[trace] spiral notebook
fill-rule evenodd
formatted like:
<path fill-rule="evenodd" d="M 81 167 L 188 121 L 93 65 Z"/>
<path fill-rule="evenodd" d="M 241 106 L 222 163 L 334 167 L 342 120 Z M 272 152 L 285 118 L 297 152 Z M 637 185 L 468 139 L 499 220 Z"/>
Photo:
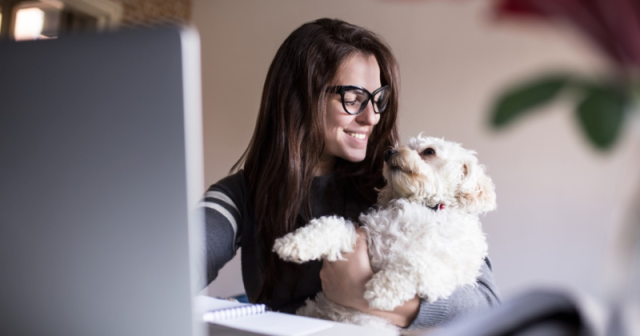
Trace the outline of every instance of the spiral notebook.
<path fill-rule="evenodd" d="M 296 336 L 308 335 L 332 327 L 334 323 L 327 321 L 282 313 L 267 311 L 263 305 L 258 305 L 227 301 L 205 296 L 197 296 L 194 301 L 194 311 L 201 316 L 205 322 L 221 325 L 228 327 L 267 335 L 282 336 Z"/>
<path fill-rule="evenodd" d="M 248 305 L 237 306 L 226 308 L 224 308 L 208 311 L 203 314 L 203 319 L 205 322 L 209 322 L 213 323 L 224 320 L 255 315 L 265 313 L 267 307 L 263 304 L 246 304 Z"/>

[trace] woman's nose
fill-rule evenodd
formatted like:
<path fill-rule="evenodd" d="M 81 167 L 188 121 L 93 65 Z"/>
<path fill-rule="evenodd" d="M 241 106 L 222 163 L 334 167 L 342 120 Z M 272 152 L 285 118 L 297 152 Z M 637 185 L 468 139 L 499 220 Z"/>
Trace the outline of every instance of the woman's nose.
<path fill-rule="evenodd" d="M 373 106 L 373 102 L 370 101 L 365 108 L 361 113 L 357 115 L 357 119 L 359 123 L 367 125 L 375 125 L 379 122 L 380 115 L 374 112 Z"/>

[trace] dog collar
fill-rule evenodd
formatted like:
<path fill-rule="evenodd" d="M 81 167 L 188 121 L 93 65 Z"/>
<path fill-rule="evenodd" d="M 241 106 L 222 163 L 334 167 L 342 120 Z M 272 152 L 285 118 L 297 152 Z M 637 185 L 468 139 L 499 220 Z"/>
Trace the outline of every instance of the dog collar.
<path fill-rule="evenodd" d="M 427 207 L 433 210 L 434 211 L 443 210 L 445 209 L 445 205 L 443 204 L 436 204 L 436 205 L 432 207 L 427 205 Z"/>

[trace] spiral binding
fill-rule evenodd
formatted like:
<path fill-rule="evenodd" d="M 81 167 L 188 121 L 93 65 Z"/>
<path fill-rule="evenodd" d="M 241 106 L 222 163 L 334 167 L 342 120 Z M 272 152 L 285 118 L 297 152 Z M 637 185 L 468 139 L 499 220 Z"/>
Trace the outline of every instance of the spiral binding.
<path fill-rule="evenodd" d="M 206 322 L 213 322 L 222 320 L 261 314 L 266 311 L 266 306 L 263 304 L 253 304 L 249 305 L 227 308 L 206 312 L 203 316 L 203 320 Z"/>

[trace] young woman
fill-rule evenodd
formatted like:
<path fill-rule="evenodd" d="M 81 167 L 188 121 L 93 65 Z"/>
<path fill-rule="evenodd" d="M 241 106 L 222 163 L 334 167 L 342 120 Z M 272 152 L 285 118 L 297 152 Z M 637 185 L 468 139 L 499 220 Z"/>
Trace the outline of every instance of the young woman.
<path fill-rule="evenodd" d="M 397 63 L 388 46 L 372 32 L 339 20 L 320 19 L 301 26 L 288 37 L 279 49 L 270 67 L 264 86 L 260 109 L 254 134 L 247 150 L 232 170 L 244 164 L 244 168 L 211 186 L 205 196 L 207 263 L 207 282 L 213 281 L 222 267 L 242 247 L 242 270 L 245 289 L 250 301 L 266 303 L 271 309 L 291 313 L 321 290 L 334 302 L 386 318 L 402 327 L 428 327 L 438 325 L 464 314 L 496 304 L 499 300 L 488 261 L 476 285 L 458 289 L 448 300 L 440 300 L 431 304 L 416 297 L 391 312 L 371 310 L 363 298 L 365 284 L 372 275 L 365 240 L 360 239 L 356 251 L 348 255 L 348 260 L 331 263 L 311 262 L 299 265 L 279 260 L 271 250 L 275 239 L 293 231 L 315 217 L 338 215 L 357 220 L 359 214 L 376 203 L 375 188 L 384 185 L 382 171 L 384 150 L 396 142 L 399 76 Z"/>

